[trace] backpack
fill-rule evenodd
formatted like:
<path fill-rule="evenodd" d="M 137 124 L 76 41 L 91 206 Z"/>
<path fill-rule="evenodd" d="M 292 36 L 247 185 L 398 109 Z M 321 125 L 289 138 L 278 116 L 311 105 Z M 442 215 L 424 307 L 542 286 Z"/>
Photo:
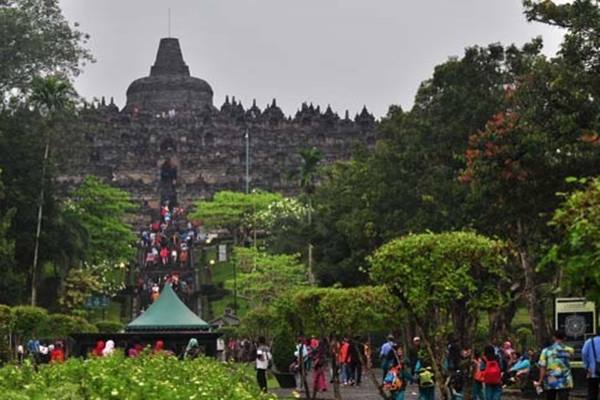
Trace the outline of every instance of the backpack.
<path fill-rule="evenodd" d="M 404 382 L 400 376 L 400 372 L 398 367 L 393 367 L 386 374 L 383 382 L 384 388 L 390 391 L 396 391 L 401 390 L 404 386 Z"/>
<path fill-rule="evenodd" d="M 500 385 L 502 382 L 502 372 L 498 361 L 494 360 L 488 360 L 485 367 L 484 374 L 484 383 L 487 385 Z"/>
<path fill-rule="evenodd" d="M 419 387 L 430 387 L 434 385 L 434 378 L 433 380 L 434 375 L 429 368 L 428 368 L 421 370 L 418 375 L 419 381 Z"/>

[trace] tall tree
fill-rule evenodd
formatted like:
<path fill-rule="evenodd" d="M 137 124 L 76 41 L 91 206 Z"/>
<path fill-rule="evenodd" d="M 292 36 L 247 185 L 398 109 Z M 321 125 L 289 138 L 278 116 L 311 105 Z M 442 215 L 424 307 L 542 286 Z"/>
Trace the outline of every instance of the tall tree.
<path fill-rule="evenodd" d="M 453 58 L 436 67 L 431 78 L 423 82 L 418 91 L 413 109 L 407 112 L 393 105 L 379 126 L 377 144 L 371 154 L 358 153 L 351 162 L 337 164 L 326 173 L 315 195 L 317 243 L 316 254 L 320 276 L 322 271 L 327 275 L 326 284 L 338 281 L 348 284 L 365 282 L 368 276 L 360 272 L 369 269 L 364 258 L 383 242 L 404 234 L 429 230 L 436 232 L 463 228 L 474 223 L 479 208 L 486 204 L 466 202 L 469 190 L 456 179 L 465 166 L 464 153 L 468 145 L 468 138 L 474 132 L 484 128 L 486 123 L 505 103 L 505 90 L 522 72 L 527 70 L 541 52 L 541 41 L 537 39 L 520 47 L 495 44 L 484 47 L 468 47 L 461 58 Z"/>
<path fill-rule="evenodd" d="M 302 160 L 301 165 L 297 174 L 299 178 L 299 183 L 302 190 L 307 199 L 308 207 L 307 221 L 309 229 L 312 227 L 312 223 L 313 209 L 312 200 L 316 185 L 318 167 L 323 155 L 317 148 L 313 147 L 314 148 L 302 149 L 298 152 Z M 315 284 L 315 276 L 313 270 L 313 245 L 309 238 L 307 255 L 308 273 L 310 284 Z"/>
<path fill-rule="evenodd" d="M 58 0 L 5 0 L 0 3 L 0 35 L 3 39 L 0 43 L 0 92 L 4 101 L 13 89 L 17 89 L 24 93 L 28 91 L 34 77 L 59 72 L 65 75 L 77 75 L 80 71 L 81 62 L 93 61 L 90 52 L 83 47 L 89 36 L 76 29 L 77 24 L 72 28 L 64 17 L 60 8 Z"/>
<path fill-rule="evenodd" d="M 45 78 L 35 78 L 32 83 L 31 103 L 45 116 L 45 128 L 43 132 L 45 139 L 44 153 L 41 168 L 42 170 L 41 177 L 42 183 L 46 178 L 46 172 L 52 139 L 52 135 L 62 114 L 66 112 L 72 111 L 74 105 L 75 91 L 69 82 L 64 80 L 57 76 L 49 76 Z M 43 182 L 40 190 L 33 257 L 31 272 L 31 305 L 35 306 L 37 301 L 37 285 L 39 246 L 41 231 L 45 189 Z"/>

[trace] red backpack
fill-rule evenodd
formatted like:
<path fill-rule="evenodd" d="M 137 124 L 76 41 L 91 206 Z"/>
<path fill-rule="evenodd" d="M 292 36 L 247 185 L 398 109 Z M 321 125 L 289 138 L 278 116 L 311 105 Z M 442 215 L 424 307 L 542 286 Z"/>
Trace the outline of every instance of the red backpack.
<path fill-rule="evenodd" d="M 487 360 L 486 363 L 485 369 L 483 372 L 483 380 L 485 384 L 490 385 L 500 385 L 502 382 L 502 372 L 498 361 L 494 360 Z"/>

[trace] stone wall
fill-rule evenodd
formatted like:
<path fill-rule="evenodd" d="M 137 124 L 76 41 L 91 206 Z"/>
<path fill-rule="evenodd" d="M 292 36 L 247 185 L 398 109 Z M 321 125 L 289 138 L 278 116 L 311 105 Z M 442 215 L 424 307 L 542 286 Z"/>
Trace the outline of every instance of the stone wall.
<path fill-rule="evenodd" d="M 161 188 L 161 168 L 170 158 L 177 168 L 176 188 L 180 202 L 186 205 L 224 189 L 244 191 L 245 187 L 245 165 L 246 151 L 245 132 L 249 133 L 250 187 L 282 192 L 288 194 L 297 192 L 297 183 L 288 175 L 299 168 L 301 159 L 297 152 L 303 148 L 317 147 L 322 153 L 324 163 L 349 158 L 354 145 L 372 146 L 375 140 L 375 120 L 366 110 L 353 119 L 340 117 L 329 108 L 324 112 L 317 108 L 304 104 L 294 118 L 286 118 L 275 102 L 262 111 L 256 105 L 245 111 L 239 102 L 226 100 L 221 109 L 200 114 L 180 112 L 155 114 L 120 111 L 113 105 L 102 105 L 82 110 L 80 123 L 72 127 L 73 133 L 69 142 L 59 144 L 66 157 L 59 157 L 60 181 L 65 187 L 71 187 L 88 174 L 100 176 L 112 184 L 129 191 L 141 205 L 145 200 L 153 207 L 159 204 Z"/>

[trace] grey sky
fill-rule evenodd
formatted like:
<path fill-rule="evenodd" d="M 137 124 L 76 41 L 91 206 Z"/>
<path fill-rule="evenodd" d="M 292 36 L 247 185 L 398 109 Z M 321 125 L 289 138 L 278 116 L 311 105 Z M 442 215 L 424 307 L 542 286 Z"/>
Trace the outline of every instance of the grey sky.
<path fill-rule="evenodd" d="M 341 115 L 348 108 L 353 114 L 365 104 L 378 117 L 385 114 L 390 103 L 409 107 L 420 82 L 431 76 L 434 66 L 443 62 L 450 56 L 462 54 L 465 47 L 476 44 L 485 45 L 494 42 L 521 44 L 537 35 L 543 35 L 548 55 L 555 53 L 563 32 L 540 24 L 529 24 L 525 21 L 520 0 L 174 0 L 60 0 L 68 20 L 80 22 L 82 30 L 92 35 L 89 45 L 98 62 L 87 66 L 76 82 L 77 89 L 85 97 L 113 96 L 120 107 L 124 106 L 126 89 L 133 79 L 147 75 L 156 53 L 159 39 L 168 35 L 168 7 L 172 10 L 172 36 L 180 39 L 184 58 L 193 75 L 209 81 L 215 93 L 215 105 L 220 106 L 226 94 L 235 95 L 247 107 L 255 97 L 261 108 L 275 96 L 286 114 L 294 114 L 304 100 L 332 108 Z"/>

